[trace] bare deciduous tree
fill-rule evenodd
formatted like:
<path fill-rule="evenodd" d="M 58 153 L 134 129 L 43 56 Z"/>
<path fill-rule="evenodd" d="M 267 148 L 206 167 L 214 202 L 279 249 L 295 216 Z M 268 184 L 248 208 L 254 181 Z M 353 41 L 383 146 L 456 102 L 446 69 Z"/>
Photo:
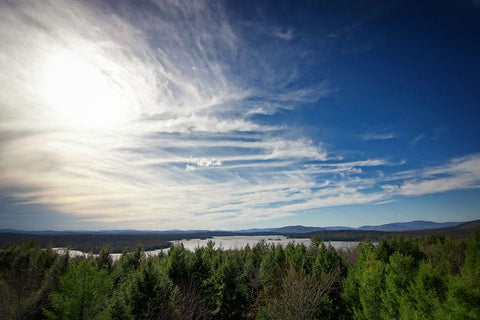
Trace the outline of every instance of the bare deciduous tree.
<path fill-rule="evenodd" d="M 332 270 L 320 279 L 316 279 L 314 276 L 305 274 L 303 271 L 294 271 L 292 268 L 286 275 L 283 280 L 282 286 L 278 296 L 273 296 L 268 302 L 269 313 L 273 318 L 283 320 L 300 320 L 315 319 L 320 310 L 322 303 L 326 299 L 333 285 L 340 275 L 339 269 Z"/>

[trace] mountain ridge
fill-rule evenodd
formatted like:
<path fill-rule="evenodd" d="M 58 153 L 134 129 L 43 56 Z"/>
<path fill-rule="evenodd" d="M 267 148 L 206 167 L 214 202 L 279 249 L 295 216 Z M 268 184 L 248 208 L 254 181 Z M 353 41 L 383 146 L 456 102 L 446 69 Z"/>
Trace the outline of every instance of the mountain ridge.
<path fill-rule="evenodd" d="M 139 234 L 191 234 L 211 232 L 234 233 L 234 234 L 283 233 L 300 234 L 320 231 L 339 230 L 379 231 L 414 231 L 452 227 L 473 221 L 443 222 L 437 222 L 421 220 L 416 220 L 405 222 L 397 222 L 379 225 L 367 225 L 356 228 L 344 226 L 320 227 L 316 227 L 299 225 L 287 226 L 275 228 L 256 228 L 237 230 L 201 230 L 197 229 L 189 230 L 172 229 L 168 230 L 138 230 L 134 229 L 114 230 L 100 230 L 96 231 L 86 230 L 66 230 L 60 231 L 52 230 L 30 231 L 14 229 L 0 229 L 0 233 L 38 234 L 52 235 L 53 234 L 108 234 L 112 235 Z"/>

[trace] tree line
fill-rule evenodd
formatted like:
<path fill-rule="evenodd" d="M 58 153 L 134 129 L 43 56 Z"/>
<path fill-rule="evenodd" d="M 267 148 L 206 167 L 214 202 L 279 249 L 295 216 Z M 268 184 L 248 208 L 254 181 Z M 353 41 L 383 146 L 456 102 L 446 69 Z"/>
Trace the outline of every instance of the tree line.
<path fill-rule="evenodd" d="M 185 249 L 181 244 L 172 246 L 168 253 L 147 257 L 140 244 L 132 251 L 124 251 L 118 261 L 112 261 L 108 247 L 102 249 L 98 256 L 78 257 L 57 254 L 50 248 L 43 248 L 33 241 L 5 247 L 0 252 L 0 319 L 146 319 L 401 319 L 480 319 L 480 233 L 474 233 L 468 238 L 455 238 L 436 236 L 417 238 L 396 237 L 382 240 L 377 245 L 367 241 L 352 249 L 337 250 L 314 237 L 310 246 L 292 243 L 284 247 L 263 242 L 240 250 L 216 249 L 213 242 L 192 252 Z"/>

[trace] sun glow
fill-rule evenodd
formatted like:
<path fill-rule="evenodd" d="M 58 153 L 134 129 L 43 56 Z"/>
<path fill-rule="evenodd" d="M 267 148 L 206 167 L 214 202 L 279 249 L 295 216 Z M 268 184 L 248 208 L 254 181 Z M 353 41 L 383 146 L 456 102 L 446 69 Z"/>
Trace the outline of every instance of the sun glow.
<path fill-rule="evenodd" d="M 67 126 L 95 128 L 110 128 L 120 124 L 125 120 L 126 112 L 126 106 L 122 98 L 121 90 L 115 86 L 114 82 L 102 68 L 97 64 L 90 62 L 88 58 L 74 53 L 65 51 L 52 56 L 45 66 L 43 95 L 52 112 L 50 117 L 55 121 Z"/>

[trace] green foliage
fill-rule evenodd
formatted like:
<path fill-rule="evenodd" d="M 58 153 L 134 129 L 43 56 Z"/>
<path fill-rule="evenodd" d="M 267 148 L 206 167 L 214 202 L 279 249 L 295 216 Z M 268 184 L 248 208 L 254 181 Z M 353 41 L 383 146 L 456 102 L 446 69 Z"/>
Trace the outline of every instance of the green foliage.
<path fill-rule="evenodd" d="M 247 305 L 247 293 L 246 280 L 242 275 L 242 269 L 243 265 L 238 252 L 232 251 L 227 253 L 226 257 L 223 262 L 214 273 L 213 276 L 215 304 L 215 309 L 212 314 L 218 319 L 242 319 L 246 317 Z"/>
<path fill-rule="evenodd" d="M 480 234 L 474 234 L 468 239 L 431 236 L 424 239 L 393 238 L 384 240 L 377 244 L 364 242 L 357 249 L 338 251 L 315 238 L 310 246 L 292 243 L 284 247 L 271 245 L 261 242 L 250 248 L 226 251 L 215 248 L 213 242 L 192 252 L 179 245 L 173 246 L 167 254 L 147 258 L 140 244 L 131 252 L 125 251 L 117 262 L 112 261 L 109 249 L 102 249 L 97 257 L 77 257 L 69 259 L 68 255 L 59 255 L 32 242 L 0 250 L 0 319 L 113 319 L 117 320 L 158 319 L 343 319 L 480 319 Z"/>
<path fill-rule="evenodd" d="M 477 234 L 467 240 L 436 237 L 430 237 L 422 241 L 397 238 L 383 241 L 376 247 L 365 245 L 361 246 L 357 262 L 349 268 L 347 277 L 344 281 L 344 289 L 342 297 L 348 312 L 348 317 L 355 319 L 479 319 L 480 291 L 478 267 L 479 263 L 478 253 L 480 249 L 480 242 Z"/>
<path fill-rule="evenodd" d="M 414 279 L 410 289 L 409 294 L 413 302 L 411 306 L 411 311 L 415 311 L 415 314 L 426 319 L 435 319 L 434 315 L 436 310 L 440 307 L 447 289 L 447 285 L 445 279 L 439 271 L 439 269 L 426 262 L 420 264 L 418 271 L 418 273 Z"/>
<path fill-rule="evenodd" d="M 344 269 L 342 261 L 336 250 L 331 246 L 326 247 L 324 243 L 322 243 L 317 250 L 317 254 L 314 261 L 312 269 L 313 274 L 317 277 L 320 278 L 332 271 L 337 270 L 342 273 L 344 272 Z"/>
<path fill-rule="evenodd" d="M 479 274 L 480 276 L 480 233 L 472 235 L 467 243 L 467 247 L 465 251 L 465 262 L 463 272 L 477 279 L 480 279 Z"/>
<path fill-rule="evenodd" d="M 176 303 L 179 296 L 178 287 L 174 286 L 172 280 L 168 277 L 167 273 L 160 269 L 153 259 L 147 259 L 133 275 L 127 289 L 126 303 L 130 312 L 134 319 L 142 319 L 146 320 L 155 319 L 175 319 L 176 315 Z"/>
<path fill-rule="evenodd" d="M 320 284 L 328 289 L 324 298 L 320 309 L 317 314 L 323 319 L 332 319 L 339 318 L 342 312 L 341 299 L 341 295 L 343 288 L 342 279 L 346 272 L 346 270 L 341 258 L 335 249 L 331 246 L 327 246 L 323 243 L 319 243 L 317 250 L 317 254 L 312 269 L 313 276 Z"/>
<path fill-rule="evenodd" d="M 178 285 L 183 284 L 189 281 L 190 274 L 189 273 L 188 262 L 187 260 L 190 252 L 185 249 L 182 244 L 177 245 L 173 245 L 170 249 L 168 253 L 167 260 L 167 271 L 170 278 L 174 283 Z"/>
<path fill-rule="evenodd" d="M 465 262 L 461 272 L 457 275 L 451 277 L 450 279 L 446 301 L 444 308 L 444 314 L 449 316 L 447 317 L 451 319 L 480 319 L 480 234 L 474 234 L 469 240 L 465 252 Z"/>
<path fill-rule="evenodd" d="M 344 290 L 342 294 L 342 299 L 345 306 L 345 312 L 348 318 L 362 318 L 359 316 L 363 313 L 360 298 L 361 294 L 360 290 L 363 274 L 366 268 L 366 263 L 368 259 L 372 259 L 374 247 L 372 244 L 367 242 L 359 245 L 357 262 L 348 269 L 347 277 L 343 281 Z"/>
<path fill-rule="evenodd" d="M 410 256 L 417 262 L 424 258 L 424 253 L 420 249 L 418 241 L 414 239 L 408 239 L 404 237 L 396 237 L 394 238 L 382 240 L 379 244 L 376 249 L 376 258 L 384 263 L 388 263 L 389 258 L 393 253 L 398 252 L 406 256 Z"/>
<path fill-rule="evenodd" d="M 244 263 L 242 278 L 246 280 L 246 286 L 248 293 L 248 304 L 250 305 L 254 304 L 262 287 L 262 283 L 260 277 L 260 272 L 259 272 L 263 257 L 268 249 L 268 247 L 263 240 L 254 246 L 252 250 L 246 250 L 245 265 Z"/>
<path fill-rule="evenodd" d="M 357 310 L 356 315 L 361 319 L 381 319 L 381 304 L 382 306 L 381 292 L 384 285 L 384 264 L 380 261 L 370 258 L 365 263 L 365 264 L 359 283 L 359 294 L 361 309 Z"/>
<path fill-rule="evenodd" d="M 272 286 L 277 285 L 276 281 L 278 280 L 278 274 L 283 266 L 283 250 L 280 245 L 278 249 L 273 250 L 269 250 L 264 254 L 260 263 L 259 270 L 259 276 L 262 288 L 264 288 Z M 282 253 L 282 258 L 280 263 L 277 258 L 277 254 L 280 250 Z"/>
<path fill-rule="evenodd" d="M 416 272 L 416 266 L 414 262 L 414 258 L 410 256 L 406 256 L 399 252 L 394 252 L 389 258 L 389 262 L 385 269 L 385 288 L 381 293 L 381 298 L 383 306 L 383 318 L 388 319 L 398 319 L 400 316 L 400 310 L 401 304 L 405 297 L 407 288 L 409 287 L 411 279 L 413 279 Z"/>
<path fill-rule="evenodd" d="M 307 247 L 303 244 L 296 245 L 292 243 L 289 243 L 285 251 L 286 259 L 293 268 L 297 271 L 302 271 L 306 273 L 310 273 L 313 263 L 314 255 L 310 254 Z"/>
<path fill-rule="evenodd" d="M 96 260 L 97 265 L 98 269 L 105 269 L 109 274 L 112 270 L 113 264 L 113 261 L 110 255 L 111 253 L 109 248 L 107 247 L 103 247 L 100 251 Z"/>
<path fill-rule="evenodd" d="M 119 284 L 130 276 L 130 274 L 136 271 L 140 266 L 140 265 L 145 258 L 145 254 L 141 245 L 142 244 L 137 244 L 135 251 L 131 252 L 124 250 L 120 258 L 116 264 L 114 272 L 114 283 Z"/>
<path fill-rule="evenodd" d="M 196 286 L 203 289 L 206 285 L 207 280 L 210 276 L 211 272 L 210 268 L 209 261 L 204 253 L 206 251 L 201 248 L 197 248 L 194 253 L 191 259 L 190 271 L 189 271 L 192 283 Z"/>
<path fill-rule="evenodd" d="M 444 274 L 459 274 L 465 259 L 465 255 L 466 241 L 459 239 L 453 239 L 448 237 L 429 238 L 424 245 L 423 251 L 425 252 L 429 261 Z"/>
<path fill-rule="evenodd" d="M 10 247 L 0 250 L 0 319 L 42 319 L 42 308 L 49 307 L 49 302 L 48 297 L 50 293 L 58 288 L 59 278 L 65 271 L 64 259 L 58 257 L 49 247 L 45 250 L 33 241 L 28 241 L 18 246 Z"/>
<path fill-rule="evenodd" d="M 77 265 L 72 265 L 67 273 L 61 279 L 61 288 L 60 292 L 52 294 L 53 310 L 45 310 L 44 313 L 50 319 L 73 319 L 71 320 L 105 319 L 106 313 L 104 312 L 108 300 L 108 296 L 112 289 L 113 282 L 105 269 L 97 270 L 91 260 L 83 260 Z"/>
<path fill-rule="evenodd" d="M 115 320 L 129 320 L 133 319 L 127 300 L 127 296 L 125 290 L 127 288 L 122 287 L 115 291 L 109 303 L 107 311 L 110 319 Z"/>

